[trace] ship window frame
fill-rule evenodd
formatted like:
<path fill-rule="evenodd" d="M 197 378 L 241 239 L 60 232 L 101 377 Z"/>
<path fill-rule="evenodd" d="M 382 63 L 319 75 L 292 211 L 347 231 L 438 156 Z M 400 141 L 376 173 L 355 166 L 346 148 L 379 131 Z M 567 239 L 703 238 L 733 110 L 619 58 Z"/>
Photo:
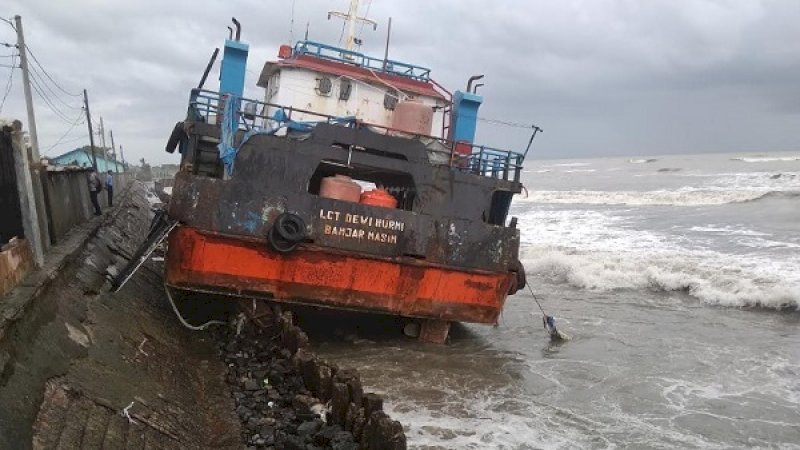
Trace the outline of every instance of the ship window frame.
<path fill-rule="evenodd" d="M 385 109 L 390 111 L 394 111 L 396 107 L 399 102 L 400 93 L 396 90 L 392 89 L 393 90 L 387 90 L 384 95 L 383 105 Z"/>
<path fill-rule="evenodd" d="M 351 81 L 345 78 L 341 78 L 339 85 L 339 92 L 338 99 L 344 101 L 348 101 L 351 96 L 353 86 Z"/>
<path fill-rule="evenodd" d="M 331 95 L 333 89 L 333 85 L 332 81 L 330 77 L 323 76 L 316 78 L 316 84 L 315 91 L 318 95 L 322 96 L 326 96 L 326 97 Z"/>

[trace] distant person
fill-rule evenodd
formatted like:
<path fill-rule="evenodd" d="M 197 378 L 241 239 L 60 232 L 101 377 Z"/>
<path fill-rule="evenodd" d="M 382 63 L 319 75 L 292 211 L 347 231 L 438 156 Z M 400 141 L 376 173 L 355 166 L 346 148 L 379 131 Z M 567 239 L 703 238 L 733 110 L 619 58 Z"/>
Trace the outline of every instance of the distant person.
<path fill-rule="evenodd" d="M 109 207 L 113 206 L 113 180 L 112 171 L 108 170 L 106 175 L 105 182 L 105 186 L 107 190 L 107 194 L 108 204 Z"/>
<path fill-rule="evenodd" d="M 94 215 L 98 216 L 102 215 L 98 199 L 98 195 L 102 189 L 102 183 L 97 173 L 93 167 L 89 168 L 88 184 L 90 196 L 91 201 L 94 208 Z"/>

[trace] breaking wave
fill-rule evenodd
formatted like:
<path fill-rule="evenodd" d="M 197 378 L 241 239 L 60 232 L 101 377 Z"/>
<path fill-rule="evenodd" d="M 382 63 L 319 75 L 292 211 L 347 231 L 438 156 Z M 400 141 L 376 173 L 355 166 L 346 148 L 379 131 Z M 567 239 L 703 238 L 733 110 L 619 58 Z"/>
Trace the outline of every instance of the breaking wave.
<path fill-rule="evenodd" d="M 565 249 L 529 248 L 523 250 L 522 259 L 528 273 L 543 276 L 553 282 L 566 283 L 574 287 L 597 291 L 611 291 L 620 289 L 670 291 L 685 292 L 706 304 L 730 307 L 757 307 L 784 310 L 800 310 L 800 280 L 791 278 L 792 269 L 771 267 L 769 271 L 758 267 L 743 267 L 738 260 L 722 255 L 663 254 L 656 256 L 647 256 L 639 254 L 602 252 L 580 253 Z M 770 261 L 762 261 L 766 266 L 770 266 Z"/>
<path fill-rule="evenodd" d="M 658 159 L 654 158 L 650 158 L 648 159 L 630 159 L 629 158 L 628 163 L 635 164 L 652 163 L 658 161 Z"/>
<path fill-rule="evenodd" d="M 784 157 L 770 156 L 753 156 L 751 157 L 735 157 L 730 159 L 733 161 L 738 161 L 751 163 L 768 162 L 793 161 L 800 161 L 800 156 L 788 156 Z"/>
<path fill-rule="evenodd" d="M 536 191 L 529 191 L 528 197 L 518 200 L 524 202 L 556 204 L 622 205 L 646 206 L 644 205 L 687 206 L 721 205 L 725 204 L 749 202 L 769 197 L 793 197 L 800 196 L 800 191 L 729 190 L 699 189 L 685 189 L 674 191 L 663 190 L 653 191 L 548 191 L 544 190 Z"/>

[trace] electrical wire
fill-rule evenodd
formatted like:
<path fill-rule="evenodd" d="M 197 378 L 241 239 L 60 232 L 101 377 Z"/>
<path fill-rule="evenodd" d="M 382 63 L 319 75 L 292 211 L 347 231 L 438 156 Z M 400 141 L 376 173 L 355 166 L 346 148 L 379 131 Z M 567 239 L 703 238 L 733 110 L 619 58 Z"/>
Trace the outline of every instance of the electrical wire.
<path fill-rule="evenodd" d="M 6 88 L 3 97 L 1 102 L 0 100 L 0 112 L 2 112 L 4 106 L 7 98 L 11 90 L 13 82 L 14 71 L 12 68 L 10 71 L 8 80 L 6 84 Z M 12 65 L 16 64 L 16 58 L 12 58 Z"/>
<path fill-rule="evenodd" d="M 530 128 L 539 129 L 539 131 L 543 131 L 539 127 L 533 124 L 526 124 L 520 123 L 487 118 L 479 117 L 476 120 L 486 123 L 501 125 L 517 128 Z"/>
<path fill-rule="evenodd" d="M 42 156 L 46 154 L 62 142 L 65 137 L 74 130 L 76 126 L 82 123 L 85 123 L 85 120 L 80 120 L 85 116 L 81 113 L 76 119 L 70 127 L 57 141 L 42 152 Z M 82 135 L 80 138 L 83 139 Z"/>
<path fill-rule="evenodd" d="M 36 63 L 48 79 L 61 91 L 65 94 L 70 96 L 77 97 L 81 97 L 82 93 L 75 94 L 68 91 L 61 87 L 52 77 L 38 60 L 34 53 L 32 51 L 29 45 L 26 42 L 25 47 L 35 63 Z"/>
<path fill-rule="evenodd" d="M 34 68 L 36 67 L 30 66 L 32 76 L 37 77 L 39 82 L 39 86 L 44 86 L 61 104 L 68 108 L 75 110 L 82 110 L 84 106 L 77 106 L 71 105 L 61 98 L 61 96 L 50 87 L 42 77 L 42 75 Z"/>
<path fill-rule="evenodd" d="M 31 83 L 30 84 L 33 89 L 37 94 L 44 102 L 53 113 L 59 118 L 68 124 L 72 123 L 67 115 L 62 111 L 56 107 L 47 95 L 39 85 L 37 80 L 33 77 L 30 78 Z"/>

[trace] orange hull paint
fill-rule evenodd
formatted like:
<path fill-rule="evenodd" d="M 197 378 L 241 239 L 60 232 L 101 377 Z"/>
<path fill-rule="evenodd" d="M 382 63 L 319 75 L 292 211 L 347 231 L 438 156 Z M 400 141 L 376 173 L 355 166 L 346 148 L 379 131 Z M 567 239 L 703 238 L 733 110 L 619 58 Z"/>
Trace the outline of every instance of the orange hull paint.
<path fill-rule="evenodd" d="M 268 250 L 265 243 L 208 233 L 188 227 L 179 227 L 171 233 L 167 257 L 166 280 L 169 285 L 185 289 L 218 292 L 250 297 L 265 296 L 281 301 L 424 318 L 494 324 L 501 312 L 513 275 L 508 273 L 470 272 L 429 265 L 417 260 L 398 261 L 334 252 L 311 246 L 302 246 L 290 253 L 284 254 Z"/>

